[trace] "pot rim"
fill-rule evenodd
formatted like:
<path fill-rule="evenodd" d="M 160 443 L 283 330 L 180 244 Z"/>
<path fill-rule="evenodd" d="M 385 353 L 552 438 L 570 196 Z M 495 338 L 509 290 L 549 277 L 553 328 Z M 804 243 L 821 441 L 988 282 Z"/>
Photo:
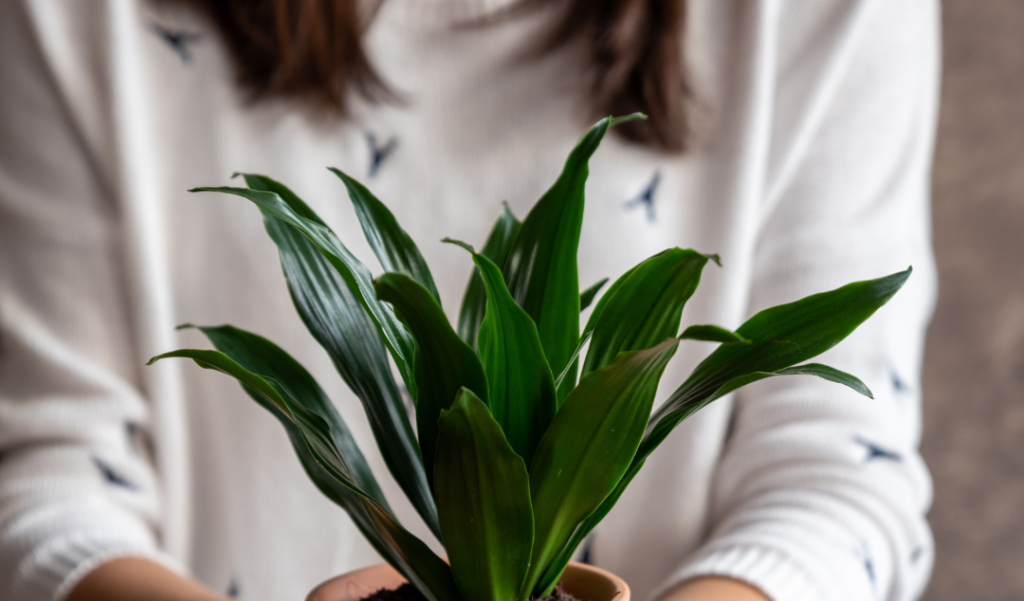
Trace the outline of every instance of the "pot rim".
<path fill-rule="evenodd" d="M 625 581 L 611 572 L 592 565 L 575 562 L 570 562 L 563 578 L 571 582 L 565 587 L 569 593 L 583 601 L 629 601 L 630 597 L 629 587 Z M 394 584 L 394 588 L 407 581 L 388 563 L 381 563 L 348 572 L 342 575 L 331 578 L 321 583 L 308 594 L 307 601 L 329 601 L 324 597 L 317 598 L 331 588 L 339 588 L 351 583 L 370 580 L 379 581 L 383 578 Z M 585 589 L 591 584 L 596 584 L 597 589 L 604 589 L 600 593 L 580 591 L 581 586 Z M 341 597 L 336 601 L 359 601 L 362 597 L 352 599 Z M 609 594 L 612 586 L 615 590 L 614 594 Z M 382 588 L 390 588 L 386 583 Z"/>

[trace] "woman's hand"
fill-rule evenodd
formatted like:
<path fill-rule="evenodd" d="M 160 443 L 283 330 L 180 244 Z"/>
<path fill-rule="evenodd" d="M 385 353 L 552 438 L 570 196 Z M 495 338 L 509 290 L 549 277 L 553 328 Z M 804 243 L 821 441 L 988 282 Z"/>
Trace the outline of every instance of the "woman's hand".
<path fill-rule="evenodd" d="M 704 577 L 689 581 L 678 587 L 661 597 L 661 601 L 772 601 L 757 589 L 743 582 L 729 578 L 721 577 Z"/>
<path fill-rule="evenodd" d="M 152 561 L 140 558 L 125 557 L 103 564 L 85 576 L 82 580 L 71 592 L 65 601 L 232 601 L 227 597 L 213 592 L 194 581 L 185 578 Z"/>

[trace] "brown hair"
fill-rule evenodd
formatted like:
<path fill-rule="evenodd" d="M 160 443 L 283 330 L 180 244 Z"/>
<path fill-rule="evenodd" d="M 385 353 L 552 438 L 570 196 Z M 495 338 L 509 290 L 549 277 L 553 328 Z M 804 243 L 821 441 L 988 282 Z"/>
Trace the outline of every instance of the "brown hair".
<path fill-rule="evenodd" d="M 626 139 L 666 151 L 684 150 L 690 129 L 689 109 L 693 99 L 684 64 L 682 42 L 685 19 L 685 0 L 565 0 L 564 11 L 543 41 L 529 53 L 537 57 L 574 42 L 585 43 L 589 59 L 590 103 L 594 116 L 621 115 L 639 111 L 649 114 L 648 121 L 635 121 L 616 128 L 617 133 Z M 343 115 L 347 112 L 346 93 L 354 92 L 373 102 L 394 100 L 396 96 L 376 72 L 360 43 L 368 16 L 359 14 L 356 0 L 193 0 L 212 15 L 235 59 L 239 82 L 253 93 L 254 98 L 281 97 L 299 98 Z M 521 8 L 535 9 L 552 0 L 521 0 Z"/>

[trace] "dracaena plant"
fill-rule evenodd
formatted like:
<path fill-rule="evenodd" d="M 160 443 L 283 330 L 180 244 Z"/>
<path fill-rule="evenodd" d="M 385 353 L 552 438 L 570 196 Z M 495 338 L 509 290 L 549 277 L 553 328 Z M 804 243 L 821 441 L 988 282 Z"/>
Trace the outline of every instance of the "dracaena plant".
<path fill-rule="evenodd" d="M 718 257 L 676 247 L 652 256 L 617 279 L 599 299 L 581 333 L 580 312 L 590 304 L 605 281 L 579 292 L 577 260 L 589 159 L 616 118 L 600 120 L 577 141 L 559 177 L 521 222 L 504 206 L 480 251 L 460 242 L 475 264 L 454 329 L 445 317 L 428 265 L 392 213 L 360 183 L 339 171 L 367 239 L 385 273 L 376 279 L 309 207 L 285 186 L 265 176 L 244 174 L 245 188 L 201 188 L 247 198 L 262 211 L 267 232 L 275 243 L 294 304 L 311 334 L 329 354 L 339 373 L 363 405 L 384 462 L 423 520 L 444 546 L 450 565 L 397 521 L 342 418 L 313 377 L 285 351 L 263 337 L 230 326 L 199 327 L 217 350 L 179 350 L 153 358 L 184 357 L 238 379 L 247 393 L 282 423 L 305 470 L 321 492 L 345 509 L 376 551 L 432 601 L 509 601 L 549 595 L 579 545 L 609 511 L 655 449 L 678 424 L 704 406 L 746 384 L 773 376 L 806 374 L 838 382 L 870 397 L 867 387 L 854 376 L 808 360 L 837 344 L 894 295 L 911 271 L 853 284 L 759 312 L 735 331 L 709 325 L 693 325 L 679 333 L 682 309 L 697 287 L 704 266 Z M 721 343 L 654 413 L 651 408 L 661 374 L 680 343 L 688 339 Z M 388 362 L 390 354 L 415 404 L 415 432 Z"/>

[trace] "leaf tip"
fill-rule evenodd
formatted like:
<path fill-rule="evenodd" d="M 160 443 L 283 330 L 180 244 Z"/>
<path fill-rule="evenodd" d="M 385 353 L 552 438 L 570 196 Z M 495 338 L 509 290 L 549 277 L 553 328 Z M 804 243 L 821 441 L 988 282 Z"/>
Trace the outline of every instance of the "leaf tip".
<path fill-rule="evenodd" d="M 647 120 L 648 116 L 641 112 L 635 112 L 631 114 L 619 117 L 609 116 L 609 127 L 613 127 L 619 124 L 626 122 L 638 120 Z"/>
<path fill-rule="evenodd" d="M 474 247 L 465 242 L 447 237 L 441 239 L 441 243 L 452 244 L 458 246 L 466 250 L 475 256 L 477 254 Z"/>
<path fill-rule="evenodd" d="M 339 169 L 335 167 L 327 167 L 328 171 L 334 174 L 342 180 L 346 185 L 355 180 L 344 172 Z"/>
<path fill-rule="evenodd" d="M 513 213 L 507 200 L 503 200 L 501 203 L 502 208 L 500 212 L 501 218 L 511 219 L 518 223 L 518 221 Z"/>
<path fill-rule="evenodd" d="M 714 262 L 718 267 L 722 267 L 722 262 L 719 255 L 716 253 L 712 254 L 705 254 L 704 256 L 708 259 Z"/>
<path fill-rule="evenodd" d="M 884 283 L 888 291 L 888 295 L 885 302 L 899 291 L 906 283 L 913 271 L 913 267 L 909 265 L 906 270 L 900 271 L 876 280 L 877 282 Z"/>

